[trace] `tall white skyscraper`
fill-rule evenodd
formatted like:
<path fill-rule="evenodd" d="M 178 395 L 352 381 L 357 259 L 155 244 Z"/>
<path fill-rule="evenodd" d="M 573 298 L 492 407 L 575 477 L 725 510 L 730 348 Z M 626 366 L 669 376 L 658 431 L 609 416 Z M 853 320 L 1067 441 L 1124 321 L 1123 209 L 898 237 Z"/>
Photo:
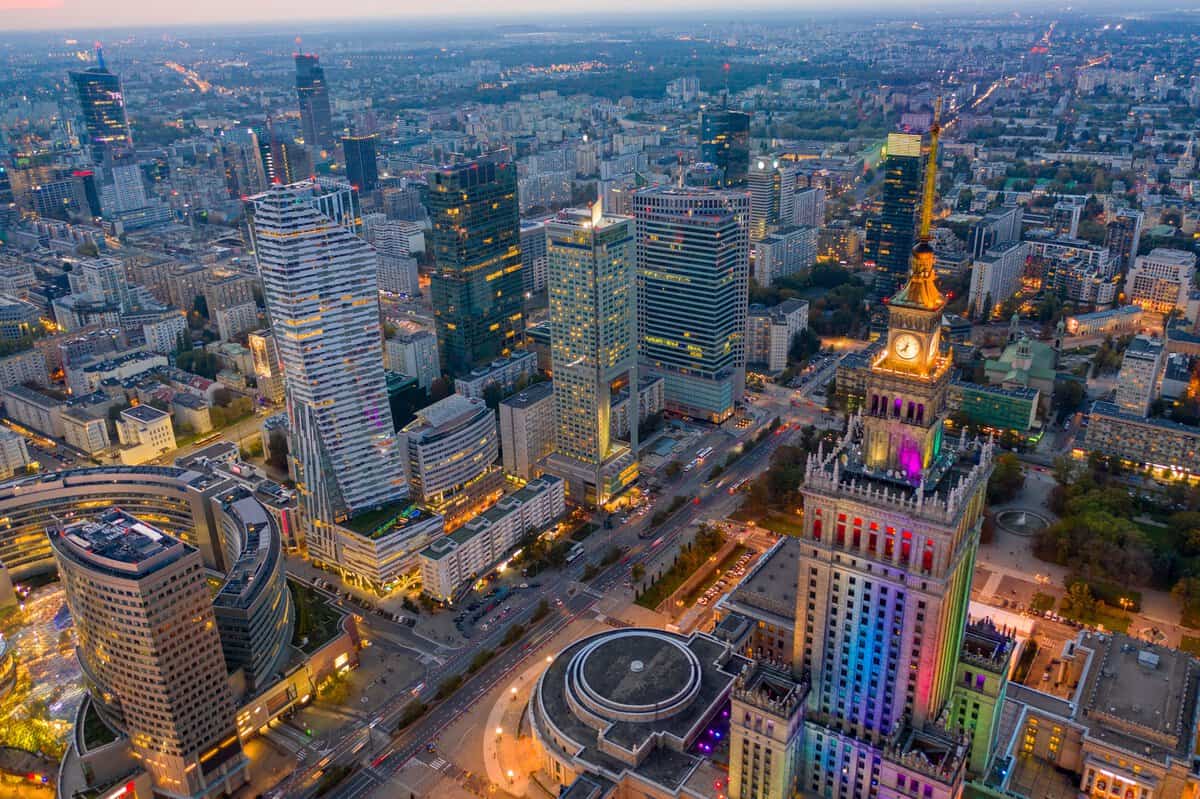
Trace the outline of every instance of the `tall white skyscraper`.
<path fill-rule="evenodd" d="M 374 249 L 344 226 L 317 209 L 318 186 L 306 182 L 275 186 L 253 198 L 252 235 L 268 313 L 284 374 L 297 482 L 312 528 L 309 546 L 320 551 L 327 523 L 341 521 L 400 499 L 406 494 L 406 480 L 395 439 L 385 385 Z M 330 207 L 329 197 L 323 197 L 319 206 Z"/>
<path fill-rule="evenodd" d="M 591 209 L 568 209 L 546 223 L 552 360 L 557 423 L 555 449 L 547 463 L 547 471 L 563 477 L 574 500 L 601 505 L 637 477 L 636 424 L 631 425 L 631 443 L 614 441 L 609 433 L 612 394 L 627 386 L 636 403 L 636 246 L 633 219 L 602 216 L 599 204 Z"/>

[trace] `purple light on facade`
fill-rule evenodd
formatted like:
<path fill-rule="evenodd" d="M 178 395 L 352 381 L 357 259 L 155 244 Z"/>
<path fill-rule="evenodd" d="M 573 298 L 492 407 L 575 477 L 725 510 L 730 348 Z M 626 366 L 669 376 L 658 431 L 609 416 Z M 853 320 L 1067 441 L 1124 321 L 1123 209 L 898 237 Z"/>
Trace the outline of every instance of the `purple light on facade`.
<path fill-rule="evenodd" d="M 897 457 L 901 469 L 910 482 L 917 483 L 920 479 L 922 469 L 921 454 L 915 442 L 910 439 L 905 439 L 899 449 Z"/>

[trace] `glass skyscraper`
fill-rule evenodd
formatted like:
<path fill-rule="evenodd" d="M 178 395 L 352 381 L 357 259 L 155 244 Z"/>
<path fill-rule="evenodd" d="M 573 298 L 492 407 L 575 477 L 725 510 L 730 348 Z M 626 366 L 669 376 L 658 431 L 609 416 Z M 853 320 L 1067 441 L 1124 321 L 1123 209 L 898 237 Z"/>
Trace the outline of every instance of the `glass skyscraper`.
<path fill-rule="evenodd" d="M 546 224 L 552 361 L 556 412 L 555 447 L 546 468 L 566 481 L 569 494 L 577 501 L 600 505 L 637 478 L 637 424 L 630 424 L 630 443 L 616 442 L 610 434 L 610 409 L 614 393 L 627 386 L 632 403 L 637 401 L 635 240 L 633 219 L 603 216 L 599 207 L 564 210 Z"/>
<path fill-rule="evenodd" d="M 864 263 L 876 267 L 875 297 L 890 297 L 896 291 L 908 270 L 909 258 L 913 243 L 917 209 L 920 197 L 922 169 L 921 135 L 892 133 L 887 138 L 887 153 L 883 164 L 884 174 L 881 202 L 882 206 L 879 216 L 867 220 L 864 249 Z"/>
<path fill-rule="evenodd" d="M 334 145 L 329 95 L 324 72 L 317 55 L 296 53 L 294 57 L 296 73 L 295 82 L 300 108 L 302 132 L 305 143 L 311 147 L 331 149 Z"/>
<path fill-rule="evenodd" d="M 88 145 L 95 163 L 104 162 L 106 151 L 132 148 L 132 139 L 126 113 L 124 97 L 120 77 L 107 69 L 101 48 L 97 48 L 97 65 L 86 70 L 69 72 L 69 77 L 77 92 Z"/>
<path fill-rule="evenodd" d="M 365 136 L 345 136 L 341 138 L 346 168 L 346 180 L 362 193 L 374 191 L 378 184 L 378 175 L 376 159 L 376 135 Z"/>
<path fill-rule="evenodd" d="M 319 187 L 307 182 L 275 186 L 253 198 L 251 231 L 268 313 L 285 379 L 287 408 L 291 426 L 291 449 L 297 469 L 297 485 L 313 530 L 308 543 L 315 557 L 336 561 L 328 544 L 328 523 L 342 521 L 406 496 L 405 472 L 399 457 L 385 385 L 377 285 L 376 255 L 370 246 L 353 233 L 348 220 L 336 220 L 320 209 L 353 206 L 353 197 L 343 196 L 337 204 L 338 191 L 318 197 Z"/>
<path fill-rule="evenodd" d="M 748 232 L 750 201 L 749 193 L 699 188 L 654 188 L 638 191 L 634 199 L 637 235 L 638 333 L 640 362 L 647 371 L 665 377 L 665 405 L 682 414 L 720 423 L 730 416 L 744 389 L 749 247 Z"/>
<path fill-rule="evenodd" d="M 749 140 L 750 114 L 721 108 L 704 109 L 700 116 L 701 140 L 701 161 L 715 165 L 721 169 L 720 184 L 726 187 L 741 186 L 745 184 L 749 167 Z"/>
<path fill-rule="evenodd" d="M 516 165 L 491 156 L 439 169 L 429 175 L 428 209 L 432 218 L 432 243 L 436 263 L 431 279 L 431 297 L 444 370 L 456 376 L 510 353 L 520 342 L 524 327 Z"/>

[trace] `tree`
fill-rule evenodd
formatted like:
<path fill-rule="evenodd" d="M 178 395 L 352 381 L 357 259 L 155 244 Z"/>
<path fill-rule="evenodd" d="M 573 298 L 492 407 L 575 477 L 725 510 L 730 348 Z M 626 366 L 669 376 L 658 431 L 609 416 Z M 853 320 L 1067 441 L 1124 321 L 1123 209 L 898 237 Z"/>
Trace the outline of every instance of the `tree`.
<path fill-rule="evenodd" d="M 645 575 L 645 566 L 641 563 L 635 563 L 631 570 L 631 578 L 634 583 L 640 582 Z"/>
<path fill-rule="evenodd" d="M 1025 472 L 1023 466 L 1014 453 L 1003 453 L 999 457 L 988 484 L 987 492 L 989 504 L 998 504 L 1012 501 L 1023 487 L 1025 480 Z"/>
<path fill-rule="evenodd" d="M 682 466 L 676 461 L 671 461 L 665 468 L 665 474 L 669 479 L 673 479 L 679 475 L 682 471 Z"/>
<path fill-rule="evenodd" d="M 1085 581 L 1075 581 L 1068 586 L 1067 595 L 1063 601 L 1063 608 L 1071 613 L 1077 619 L 1086 621 L 1094 618 L 1097 604 L 1090 586 Z"/>
<path fill-rule="evenodd" d="M 1072 460 L 1067 456 L 1063 455 L 1055 458 L 1052 467 L 1052 474 L 1057 483 L 1061 486 L 1065 486 L 1069 484 L 1073 481 L 1075 470 L 1075 466 Z"/>
<path fill-rule="evenodd" d="M 1062 379 L 1055 383 L 1053 395 L 1053 406 L 1062 415 L 1073 413 L 1082 406 L 1087 397 L 1086 387 L 1081 381 L 1073 379 Z"/>

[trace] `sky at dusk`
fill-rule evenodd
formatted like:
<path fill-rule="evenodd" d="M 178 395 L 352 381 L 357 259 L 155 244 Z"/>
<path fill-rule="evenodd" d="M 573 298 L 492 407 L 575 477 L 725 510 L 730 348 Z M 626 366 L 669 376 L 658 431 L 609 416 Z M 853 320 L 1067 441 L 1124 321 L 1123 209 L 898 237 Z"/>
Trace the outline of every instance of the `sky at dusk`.
<path fill-rule="evenodd" d="M 539 15 L 550 15 L 548 22 L 567 14 L 574 17 L 638 13 L 669 14 L 674 11 L 731 11 L 727 0 L 595 0 L 571 3 L 554 0 L 440 0 L 433 2 L 406 0 L 247 0 L 0 0 L 0 30 L 41 29 L 72 31 L 99 28 L 242 22 L 287 24 L 304 21 L 403 18 L 449 19 L 453 18 L 513 16 L 536 22 Z M 758 0 L 750 5 L 756 9 L 801 12 L 834 10 L 828 0 Z M 977 3 L 964 4 L 964 0 L 915 0 L 904 5 L 906 13 L 958 8 L 980 9 Z M 890 15 L 897 13 L 896 4 L 872 0 L 837 0 L 837 10 L 887 9 Z M 1025 0 L 1011 0 L 994 5 L 1001 7 L 1031 7 Z M 750 13 L 745 5 L 739 5 L 741 15 Z"/>

